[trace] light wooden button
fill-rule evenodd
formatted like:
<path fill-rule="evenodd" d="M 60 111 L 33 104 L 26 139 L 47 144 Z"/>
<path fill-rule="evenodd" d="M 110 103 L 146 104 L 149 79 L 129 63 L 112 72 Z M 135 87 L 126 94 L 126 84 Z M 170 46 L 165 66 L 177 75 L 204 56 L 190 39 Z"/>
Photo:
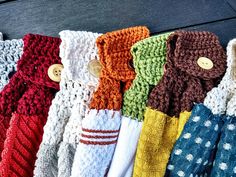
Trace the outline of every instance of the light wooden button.
<path fill-rule="evenodd" d="M 48 69 L 48 75 L 51 80 L 56 82 L 60 82 L 61 80 L 61 72 L 63 68 L 63 65 L 59 64 L 55 64 L 51 65 Z"/>
<path fill-rule="evenodd" d="M 102 67 L 100 62 L 98 61 L 100 60 L 95 59 L 91 60 L 88 64 L 88 70 L 90 74 L 97 78 L 101 77 L 100 76 L 101 71 Z"/>
<path fill-rule="evenodd" d="M 197 61 L 198 66 L 202 68 L 203 69 L 209 70 L 213 68 L 213 62 L 208 58 L 204 57 L 200 57 Z"/>

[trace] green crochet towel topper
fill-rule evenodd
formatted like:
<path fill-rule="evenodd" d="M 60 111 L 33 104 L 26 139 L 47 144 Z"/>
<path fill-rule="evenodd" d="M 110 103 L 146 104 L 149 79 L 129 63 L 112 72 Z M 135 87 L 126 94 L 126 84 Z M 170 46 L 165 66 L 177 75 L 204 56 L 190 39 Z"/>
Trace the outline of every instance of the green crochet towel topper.
<path fill-rule="evenodd" d="M 146 103 L 148 99 L 149 94 L 151 90 L 160 80 L 164 73 L 164 69 L 163 67 L 166 61 L 166 41 L 171 33 L 162 34 L 150 37 L 138 42 L 132 46 L 131 51 L 133 58 L 134 65 L 136 76 L 129 90 L 126 91 L 124 95 L 123 106 L 122 111 L 124 116 L 130 117 L 132 119 L 138 119 L 139 121 L 143 121 L 145 108 L 146 108 Z"/>

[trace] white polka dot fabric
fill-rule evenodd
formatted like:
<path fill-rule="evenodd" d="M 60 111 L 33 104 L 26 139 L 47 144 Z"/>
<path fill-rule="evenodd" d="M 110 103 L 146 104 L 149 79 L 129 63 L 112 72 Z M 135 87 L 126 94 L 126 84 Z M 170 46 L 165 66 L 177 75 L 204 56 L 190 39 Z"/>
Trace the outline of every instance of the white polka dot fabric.
<path fill-rule="evenodd" d="M 225 121 L 224 125 L 222 129 L 222 134 L 221 134 L 217 149 L 216 156 L 211 174 L 211 176 L 221 177 L 227 177 L 236 176 L 236 117 L 232 116 L 229 116 Z"/>
<path fill-rule="evenodd" d="M 220 129 L 214 127 L 222 127 L 223 123 L 220 116 L 214 116 L 208 108 L 202 104 L 199 104 L 194 106 L 191 117 L 185 126 L 183 132 L 180 137 L 177 141 L 175 145 L 169 161 L 169 164 L 167 168 L 167 176 L 189 176 L 204 175 L 211 164 L 212 160 L 211 157 L 215 151 L 214 145 L 217 144 L 218 138 L 220 134 Z"/>
<path fill-rule="evenodd" d="M 228 177 L 236 176 L 236 66 L 236 39 L 234 39 L 229 42 L 227 49 L 227 69 L 223 78 L 218 87 L 212 89 L 207 95 L 203 104 L 198 104 L 194 106 L 190 119 L 186 124 L 180 137 L 176 143 L 170 158 L 166 173 L 167 176 L 183 177 L 196 176 Z"/>

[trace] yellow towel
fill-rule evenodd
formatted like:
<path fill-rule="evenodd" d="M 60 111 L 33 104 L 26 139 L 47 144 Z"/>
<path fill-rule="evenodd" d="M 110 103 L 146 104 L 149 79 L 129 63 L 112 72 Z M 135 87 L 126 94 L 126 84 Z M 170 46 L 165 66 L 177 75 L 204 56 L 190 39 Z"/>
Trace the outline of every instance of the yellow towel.
<path fill-rule="evenodd" d="M 183 127 L 190 115 L 190 112 L 184 112 L 180 114 L 181 120 L 175 117 L 171 117 L 159 111 L 154 110 L 148 107 L 147 106 L 145 113 L 144 117 L 145 117 L 140 137 L 136 155 L 134 167 L 133 177 L 163 177 L 165 173 L 169 157 L 174 144 L 176 140 L 177 135 L 181 134 Z"/>

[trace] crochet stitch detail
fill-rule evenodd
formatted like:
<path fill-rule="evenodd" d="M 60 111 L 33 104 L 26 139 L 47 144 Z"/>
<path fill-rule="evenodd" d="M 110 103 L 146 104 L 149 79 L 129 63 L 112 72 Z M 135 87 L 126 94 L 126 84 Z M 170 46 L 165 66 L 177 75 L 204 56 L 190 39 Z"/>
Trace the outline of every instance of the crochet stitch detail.
<path fill-rule="evenodd" d="M 34 172 L 35 176 L 53 177 L 70 176 L 71 168 L 76 147 L 78 143 L 81 126 L 81 122 L 88 110 L 90 100 L 98 82 L 98 79 L 93 76 L 89 73 L 87 67 L 90 60 L 99 59 L 96 44 L 96 39 L 101 34 L 83 31 L 72 31 L 66 30 L 59 33 L 62 41 L 60 48 L 60 55 L 64 68 L 61 75 L 60 90 L 53 101 L 49 111 L 48 120 L 44 128 L 44 132 L 43 141 L 37 154 L 38 158 L 36 162 L 36 167 Z"/>
<path fill-rule="evenodd" d="M 177 150 L 181 149 L 181 154 L 172 153 L 171 157 L 169 161 L 168 176 L 176 176 L 179 170 L 187 176 L 191 174 L 194 176 L 202 174 L 207 171 L 207 176 L 233 176 L 233 168 L 235 165 L 235 148 L 232 147 L 235 133 L 235 116 L 234 118 L 235 110 L 235 85 L 236 87 L 234 75 L 235 69 L 234 64 L 236 60 L 236 55 L 231 52 L 236 49 L 236 39 L 230 41 L 227 47 L 227 67 L 226 72 L 219 85 L 208 92 L 203 104 L 196 104 L 193 109 L 190 119 L 185 126 L 182 134 L 176 143 L 173 152 Z M 186 155 L 191 153 L 191 163 L 186 159 Z M 230 131 L 228 131 L 228 125 L 230 125 Z M 226 146 L 222 147 L 224 143 Z"/>
<path fill-rule="evenodd" d="M 199 103 L 203 102 L 207 92 L 211 90 L 218 82 L 219 78 L 223 75 L 225 71 L 226 61 L 226 56 L 224 51 L 219 42 L 217 37 L 213 33 L 207 32 L 179 31 L 175 31 L 168 39 L 167 44 L 167 56 L 166 71 L 163 77 L 157 86 L 153 89 L 151 93 L 148 101 L 148 105 L 152 108 L 165 113 L 170 116 L 174 115 L 178 117 L 180 112 L 185 111 L 191 111 L 194 102 Z M 214 65 L 212 69 L 208 70 L 204 70 L 197 65 L 198 58 L 203 56 L 211 59 Z"/>
<path fill-rule="evenodd" d="M 94 60 L 94 59 L 99 60 L 98 53 L 98 49 L 96 45 L 95 44 L 96 38 L 102 34 L 84 31 L 73 31 L 65 30 L 58 33 L 61 37 L 62 42 L 60 46 L 60 56 L 62 59 L 63 65 L 68 74 L 69 79 L 76 81 L 79 81 L 81 84 L 86 85 L 94 85 L 98 82 L 98 78 L 95 77 L 89 73 L 88 66 L 89 61 Z"/>
<path fill-rule="evenodd" d="M 16 71 L 16 63 L 19 59 L 22 54 L 23 50 L 23 43 L 22 39 L 16 40 L 18 39 L 14 39 L 12 40 L 0 41 L 0 92 L 7 83 L 8 85 L 9 80 L 11 77 Z"/>
<path fill-rule="evenodd" d="M 59 46 L 58 46 L 61 42 L 60 38 L 51 37 L 47 37 L 35 34 L 28 34 L 24 36 L 24 46 L 22 58 L 24 58 L 24 60 L 19 60 L 17 65 L 17 69 L 23 78 L 35 84 L 36 85 L 42 86 L 46 86 L 52 88 L 59 89 L 59 84 L 51 80 L 48 76 L 47 71 L 48 73 L 48 68 L 53 64 L 58 64 L 60 60 L 59 59 Z M 51 58 L 48 61 L 47 58 Z"/>
<path fill-rule="evenodd" d="M 99 81 L 99 85 L 97 90 L 94 94 L 89 108 L 98 110 L 103 109 L 109 109 L 120 110 L 122 103 L 122 93 L 129 88 L 135 76 L 135 72 L 130 65 L 132 61 L 132 56 L 130 52 L 130 47 L 138 41 L 143 39 L 149 36 L 149 30 L 145 27 L 139 26 L 141 27 L 134 27 L 116 31 L 107 33 L 101 36 L 97 40 L 97 44 L 99 52 L 100 59 L 102 66 L 101 76 Z"/>
<path fill-rule="evenodd" d="M 218 87 L 214 88 L 209 92 L 208 93 L 204 101 L 204 105 L 208 107 L 212 112 L 214 114 L 226 114 L 232 116 L 236 116 L 235 104 L 236 102 L 234 95 L 236 91 L 236 74 L 235 70 L 236 60 L 236 39 L 232 39 L 228 44 L 227 49 L 227 67 L 226 72 L 220 83 Z M 227 114 L 226 112 L 227 109 Z"/>
<path fill-rule="evenodd" d="M 99 51 L 99 55 L 102 67 L 101 76 L 99 81 L 99 85 L 93 96 L 90 106 L 91 109 L 88 114 L 82 122 L 82 132 L 80 138 L 80 143 L 79 143 L 76 151 L 72 169 L 72 176 L 105 176 L 110 165 L 117 141 L 119 131 L 121 118 L 121 112 L 122 96 L 125 90 L 129 88 L 135 75 L 135 73 L 132 67 L 132 57 L 130 51 L 132 45 L 138 41 L 143 39 L 149 36 L 149 30 L 145 27 L 132 27 L 130 28 L 107 33 L 101 36 L 97 40 L 97 44 Z"/>
<path fill-rule="evenodd" d="M 132 52 L 134 59 L 134 65 L 136 76 L 129 90 L 126 91 L 124 95 L 124 100 L 122 110 L 123 115 L 131 117 L 133 119 L 137 119 L 141 122 L 143 119 L 144 111 L 146 107 L 146 101 L 148 100 L 148 96 L 151 89 L 158 83 L 161 78 L 163 74 L 163 66 L 166 61 L 166 41 L 170 33 L 159 35 L 148 38 L 138 42 L 132 46 L 131 52 Z"/>
<path fill-rule="evenodd" d="M 166 70 L 161 80 L 152 91 L 148 100 L 148 104 L 138 146 L 134 169 L 134 176 L 160 176 L 164 176 L 169 157 L 176 140 L 183 128 L 187 120 L 194 103 L 201 103 L 206 95 L 206 93 L 214 87 L 225 71 L 226 61 L 226 57 L 224 51 L 215 35 L 209 32 L 181 31 L 176 31 L 170 35 L 167 41 L 167 57 Z M 210 58 L 214 65 L 211 70 L 204 70 L 196 64 L 199 57 L 205 57 Z M 171 126 L 168 123 L 172 121 L 176 123 Z"/>
<path fill-rule="evenodd" d="M 6 85 L 0 94 L 0 120 L 0 127 L 6 127 L 1 132 L 0 136 L 1 138 L 0 147 L 2 151 L 2 144 L 5 138 L 4 147 L 2 154 L 2 160 L 0 163 L 0 177 L 17 176 L 21 176 L 28 177 L 33 176 L 33 172 L 36 156 L 43 133 L 43 127 L 46 122 L 49 107 L 53 98 L 59 87 L 58 84 L 50 80 L 47 74 L 48 67 L 56 63 L 60 64 L 59 50 L 60 40 L 59 38 L 48 37 L 35 34 L 28 34 L 23 37 L 24 44 L 23 53 L 17 64 L 17 72 L 11 79 L 8 85 Z"/>

